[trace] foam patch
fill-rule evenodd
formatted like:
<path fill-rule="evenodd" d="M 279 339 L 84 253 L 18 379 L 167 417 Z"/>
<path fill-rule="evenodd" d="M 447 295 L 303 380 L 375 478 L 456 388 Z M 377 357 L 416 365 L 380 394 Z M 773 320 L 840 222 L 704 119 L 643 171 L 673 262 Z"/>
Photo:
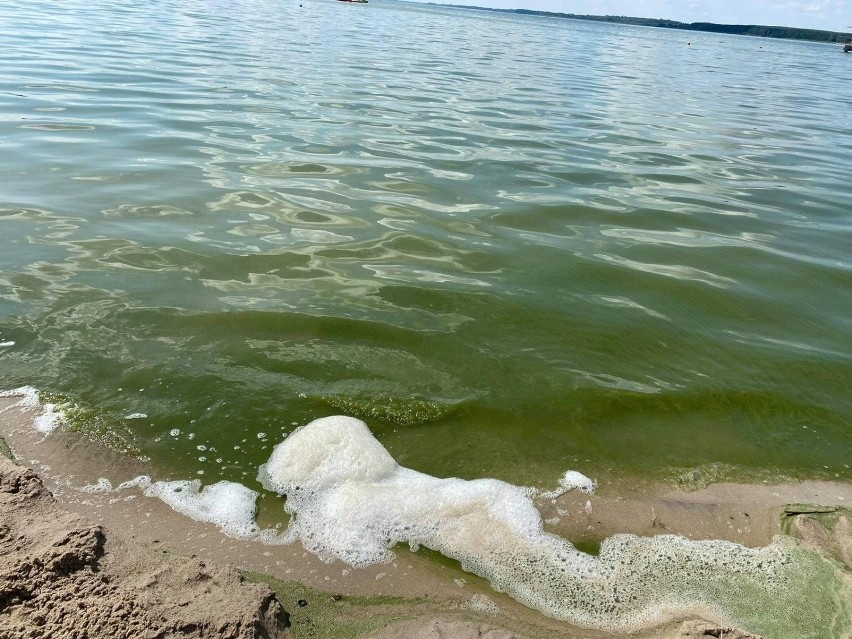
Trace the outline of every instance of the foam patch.
<path fill-rule="evenodd" d="M 56 411 L 56 405 L 51 403 L 41 404 L 39 390 L 29 386 L 25 386 L 14 389 L 5 391 L 0 391 L 0 397 L 5 397 L 20 398 L 17 402 L 10 407 L 19 407 L 36 409 L 41 407 L 42 413 L 33 418 L 33 428 L 38 431 L 45 434 L 49 434 L 64 422 L 64 414 L 60 411 Z"/>
<path fill-rule="evenodd" d="M 542 498 L 555 499 L 570 491 L 578 490 L 587 494 L 592 494 L 597 488 L 597 482 L 577 471 L 568 470 L 559 481 L 559 486 L 556 490 L 550 491 L 541 491 L 533 490 L 531 494 Z"/>
<path fill-rule="evenodd" d="M 24 386 L 9 390 L 0 391 L 0 398 L 18 398 L 18 401 L 13 405 L 14 407 L 37 408 L 41 406 L 38 390 L 30 386 Z"/>
<path fill-rule="evenodd" d="M 98 493 L 120 491 L 136 488 L 140 488 L 145 496 L 159 498 L 175 511 L 196 521 L 217 525 L 226 535 L 239 538 L 255 537 L 260 533 L 254 520 L 258 493 L 239 483 L 227 481 L 221 481 L 202 488 L 200 480 L 159 481 L 154 483 L 149 476 L 142 475 L 121 483 L 115 489 L 107 478 L 100 478 L 96 484 L 84 486 L 81 490 L 88 493 Z M 267 533 L 262 538 L 271 542 L 275 542 L 274 535 Z"/>
<path fill-rule="evenodd" d="M 81 488 L 81 492 L 92 493 L 100 493 L 111 492 L 113 491 L 113 487 L 111 483 L 108 479 L 104 478 L 99 478 L 96 484 L 87 485 Z"/>
<path fill-rule="evenodd" d="M 141 486 L 146 496 L 159 498 L 176 511 L 197 521 L 215 524 L 227 535 L 242 538 L 255 536 L 258 532 L 258 527 L 254 520 L 258 493 L 239 483 L 227 481 L 221 481 L 202 488 L 200 480 L 159 481 L 146 485 L 145 478 L 138 478 L 119 486 L 126 488 L 133 486 Z"/>
<path fill-rule="evenodd" d="M 544 531 L 540 514 L 526 490 L 495 479 L 440 479 L 399 466 L 361 421 L 347 417 L 328 417 L 299 428 L 276 447 L 258 476 L 265 486 L 287 496 L 286 510 L 293 515 L 288 534 L 326 561 L 341 560 L 355 567 L 393 560 L 395 544 L 406 543 L 415 551 L 420 544 L 461 562 L 464 569 L 488 579 L 493 587 L 548 615 L 580 626 L 625 633 L 688 614 L 709 616 L 726 623 L 741 624 L 744 616 L 780 620 L 796 633 L 797 618 L 808 615 L 801 596 L 816 586 L 807 584 L 809 569 L 794 561 L 795 547 L 780 539 L 766 548 L 752 549 L 724 541 L 694 541 L 670 535 L 647 538 L 620 534 L 604 541 L 598 557 L 582 553 L 566 540 Z M 591 479 L 568 472 L 561 487 L 591 488 Z M 832 600 L 838 584 L 826 577 L 821 595 Z"/>

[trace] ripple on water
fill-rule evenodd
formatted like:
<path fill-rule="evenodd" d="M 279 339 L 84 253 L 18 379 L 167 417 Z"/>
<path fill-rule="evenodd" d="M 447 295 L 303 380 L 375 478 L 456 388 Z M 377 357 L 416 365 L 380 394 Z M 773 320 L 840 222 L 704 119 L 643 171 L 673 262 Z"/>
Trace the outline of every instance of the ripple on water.
<path fill-rule="evenodd" d="M 383 2 L 343 13 L 337 3 L 316 3 L 295 13 L 260 3 L 206 6 L 197 1 L 137 4 L 70 0 L 4 7 L 4 64 L 0 79 L 0 336 L 3 379 L 57 389 L 125 417 L 130 403 L 153 418 L 128 423 L 140 447 L 185 463 L 181 448 L 163 450 L 152 440 L 195 419 L 234 451 L 244 432 L 312 419 L 340 405 L 384 423 L 422 412 L 438 438 L 419 437 L 413 427 L 396 443 L 430 472 L 465 473 L 471 446 L 487 447 L 495 472 L 522 474 L 573 456 L 640 473 L 737 457 L 735 464 L 848 478 L 849 424 L 848 201 L 852 138 L 843 104 L 852 103 L 852 87 L 839 82 L 826 100 L 824 78 L 844 77 L 846 60 L 813 43 L 760 41 L 776 55 L 754 56 L 754 40 L 696 33 L 691 52 L 673 31 Z M 221 463 L 239 474 L 259 452 L 246 445 Z"/>

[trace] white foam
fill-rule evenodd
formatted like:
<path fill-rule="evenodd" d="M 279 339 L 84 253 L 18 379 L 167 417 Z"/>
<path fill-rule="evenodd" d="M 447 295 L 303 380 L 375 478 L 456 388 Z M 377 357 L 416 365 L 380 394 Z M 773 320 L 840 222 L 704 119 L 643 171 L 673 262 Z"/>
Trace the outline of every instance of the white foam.
<path fill-rule="evenodd" d="M 15 345 L 15 342 L 13 341 L 2 341 L 4 342 L 0 342 L 0 347 L 10 347 Z"/>
<path fill-rule="evenodd" d="M 82 487 L 82 491 L 88 493 L 104 493 L 139 488 L 145 496 L 159 498 L 175 511 L 196 521 L 217 525 L 228 536 L 242 538 L 259 536 L 266 543 L 291 543 L 296 539 L 283 537 L 272 531 L 265 531 L 261 534 L 254 520 L 258 493 L 239 483 L 227 481 L 222 481 L 202 488 L 200 480 L 159 481 L 154 483 L 148 475 L 142 475 L 121 483 L 115 489 L 109 479 L 101 478 L 94 484 Z"/>
<path fill-rule="evenodd" d="M 35 417 L 32 424 L 34 429 L 45 434 L 49 434 L 64 422 L 64 413 L 60 410 L 56 410 L 56 405 L 51 403 L 42 404 L 40 398 L 39 391 L 31 386 L 24 386 L 12 390 L 0 391 L 0 398 L 19 398 L 21 399 L 7 408 L 17 407 L 34 409 L 42 408 L 43 412 Z"/>
<path fill-rule="evenodd" d="M 117 488 L 119 491 L 137 487 L 144 489 L 151 485 L 151 478 L 145 475 L 137 476 L 137 477 L 119 484 Z"/>
<path fill-rule="evenodd" d="M 282 442 L 275 446 L 268 462 L 260 468 L 259 479 L 265 487 L 284 493 L 323 489 L 344 483 L 378 481 L 393 475 L 401 468 L 388 452 L 372 435 L 364 423 L 356 419 L 343 416 L 322 418 L 298 428 Z"/>
<path fill-rule="evenodd" d="M 597 488 L 597 482 L 582 474 L 576 471 L 567 471 L 560 480 L 560 487 L 568 491 L 576 489 L 589 494 L 593 493 Z"/>
<path fill-rule="evenodd" d="M 55 404 L 48 403 L 44 405 L 44 412 L 40 415 L 36 416 L 33 421 L 33 427 L 38 431 L 45 434 L 49 434 L 63 423 L 64 419 L 64 414 L 60 411 L 55 411 Z"/>
<path fill-rule="evenodd" d="M 112 492 L 113 488 L 112 484 L 109 479 L 103 478 L 99 478 L 96 484 L 88 485 L 84 486 L 81 490 L 87 493 L 91 493 Z"/>
<path fill-rule="evenodd" d="M 478 612 L 494 615 L 498 614 L 500 610 L 499 606 L 490 598 L 486 595 L 482 594 L 476 594 L 466 603 L 462 607 Z"/>
<path fill-rule="evenodd" d="M 264 485 L 288 496 L 285 509 L 292 514 L 288 536 L 298 538 L 307 549 L 329 562 L 337 558 L 355 567 L 393 560 L 393 545 L 406 542 L 415 551 L 421 544 L 459 561 L 465 569 L 488 579 L 497 590 L 504 591 L 518 600 L 553 617 L 583 626 L 612 631 L 629 631 L 662 621 L 679 611 L 689 610 L 731 619 L 726 594 L 735 590 L 731 585 L 746 579 L 773 601 L 784 581 L 781 567 L 788 562 L 787 551 L 780 542 L 758 550 L 720 541 L 696 542 L 670 535 L 647 538 L 620 534 L 604 541 L 599 558 L 580 552 L 566 540 L 544 531 L 541 517 L 527 491 L 496 479 L 440 479 L 399 466 L 360 420 L 346 417 L 329 417 L 303 425 L 277 446 L 258 476 Z M 594 482 L 570 471 L 560 486 L 590 489 Z"/>
<path fill-rule="evenodd" d="M 559 481 L 559 486 L 556 490 L 550 491 L 533 491 L 534 496 L 551 499 L 555 499 L 568 492 L 574 490 L 579 490 L 584 493 L 591 494 L 597 489 L 597 482 L 577 471 L 568 470 Z"/>
<path fill-rule="evenodd" d="M 197 521 L 215 524 L 228 536 L 243 538 L 255 536 L 258 532 L 258 527 L 254 520 L 258 493 L 239 483 L 227 481 L 221 481 L 202 488 L 200 480 L 182 480 L 168 482 L 158 481 L 143 488 L 143 494 L 161 499 L 174 510 Z M 138 485 L 144 486 L 144 481 Z"/>
<path fill-rule="evenodd" d="M 0 391 L 0 398 L 19 398 L 21 399 L 12 406 L 18 407 L 35 408 L 41 406 L 39 399 L 39 394 L 38 390 L 30 386 L 24 386 L 9 390 Z"/>
<path fill-rule="evenodd" d="M 124 419 L 128 420 L 141 419 L 147 418 L 148 416 L 147 414 L 139 412 L 135 413 L 132 413 L 125 416 Z"/>

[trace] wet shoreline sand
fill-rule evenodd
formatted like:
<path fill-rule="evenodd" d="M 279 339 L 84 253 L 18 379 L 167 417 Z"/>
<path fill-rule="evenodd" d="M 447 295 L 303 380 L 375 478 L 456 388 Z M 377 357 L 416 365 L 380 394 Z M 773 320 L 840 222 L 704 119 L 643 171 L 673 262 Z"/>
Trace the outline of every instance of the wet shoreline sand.
<path fill-rule="evenodd" d="M 13 406 L 15 399 L 0 399 L 0 434 L 7 440 L 19 463 L 35 469 L 63 508 L 87 518 L 132 543 L 165 555 L 191 556 L 236 566 L 258 581 L 266 581 L 278 589 L 285 609 L 291 614 L 293 636 L 414 636 L 439 622 L 450 623 L 459 637 L 467 624 L 472 628 L 503 628 L 522 637 L 611 637 L 616 635 L 579 629 L 548 618 L 491 589 L 487 581 L 463 571 L 455 562 L 396 548 L 396 561 L 354 570 L 339 561 L 328 565 L 304 550 L 300 544 L 269 546 L 255 540 L 228 538 L 213 525 L 196 522 L 175 512 L 160 500 L 142 496 L 138 491 L 90 492 L 80 490 L 106 477 L 114 485 L 152 471 L 149 463 L 128 458 L 71 433 L 58 430 L 46 436 L 30 427 L 36 412 Z M 602 539 L 621 532 L 643 535 L 678 534 L 693 539 L 724 539 L 752 547 L 767 545 L 774 535 L 782 533 L 782 516 L 788 504 L 813 504 L 833 508 L 852 504 L 852 483 L 811 481 L 773 486 L 765 485 L 715 484 L 696 492 L 676 491 L 665 485 L 637 487 L 632 493 L 603 484 L 593 497 L 572 491 L 554 500 L 537 500 L 548 530 L 557 533 L 583 549 L 593 549 Z M 634 636 L 659 637 L 678 636 L 681 619 Z M 261 511 L 280 511 L 280 505 L 260 499 Z M 309 604 L 300 608 L 299 599 Z"/>

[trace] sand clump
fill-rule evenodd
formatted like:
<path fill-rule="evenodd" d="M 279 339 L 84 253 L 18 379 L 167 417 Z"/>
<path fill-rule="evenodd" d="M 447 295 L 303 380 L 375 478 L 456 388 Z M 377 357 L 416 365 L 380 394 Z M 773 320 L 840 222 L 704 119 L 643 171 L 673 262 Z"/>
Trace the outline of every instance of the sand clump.
<path fill-rule="evenodd" d="M 80 638 L 151 639 L 179 636 L 189 639 L 287 639 L 288 615 L 267 585 L 246 583 L 236 569 L 191 558 L 167 556 L 125 542 L 81 516 L 62 510 L 34 472 L 0 457 L 0 639 Z"/>

